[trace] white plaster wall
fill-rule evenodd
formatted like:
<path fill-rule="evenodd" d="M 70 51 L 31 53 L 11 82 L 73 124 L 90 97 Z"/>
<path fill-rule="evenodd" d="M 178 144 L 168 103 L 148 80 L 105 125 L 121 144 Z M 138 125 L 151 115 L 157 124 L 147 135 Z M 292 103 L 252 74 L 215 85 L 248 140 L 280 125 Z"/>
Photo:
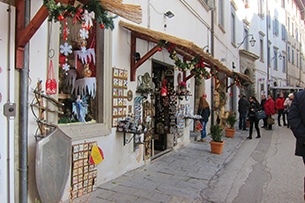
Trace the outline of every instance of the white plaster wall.
<path fill-rule="evenodd" d="M 15 53 L 14 50 L 15 44 L 14 40 L 15 24 L 15 11 L 14 7 L 11 7 L 11 22 L 9 26 L 9 14 L 7 11 L 9 7 L 7 4 L 0 2 L 0 16 L 2 20 L 0 22 L 0 27 L 2 28 L 0 31 L 0 48 L 2 54 L 0 56 L 0 124 L 1 128 L 0 135 L 1 140 L 0 145 L 0 199 L 5 202 L 9 200 L 14 203 L 14 170 L 15 172 L 14 163 L 14 117 L 7 118 L 4 114 L 4 104 L 15 103 L 14 94 L 15 83 L 14 70 L 14 57 Z"/>

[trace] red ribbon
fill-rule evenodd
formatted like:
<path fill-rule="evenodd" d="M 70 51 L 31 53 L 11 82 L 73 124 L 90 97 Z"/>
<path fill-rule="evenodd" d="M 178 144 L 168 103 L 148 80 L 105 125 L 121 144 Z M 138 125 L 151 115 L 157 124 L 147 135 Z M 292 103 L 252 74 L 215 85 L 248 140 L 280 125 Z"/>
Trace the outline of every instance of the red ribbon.
<path fill-rule="evenodd" d="M 83 11 L 83 10 L 80 6 L 77 10 L 77 11 L 74 16 L 73 18 L 73 22 L 72 20 L 73 24 L 74 24 L 78 22 L 79 21 L 81 21 L 81 14 Z"/>

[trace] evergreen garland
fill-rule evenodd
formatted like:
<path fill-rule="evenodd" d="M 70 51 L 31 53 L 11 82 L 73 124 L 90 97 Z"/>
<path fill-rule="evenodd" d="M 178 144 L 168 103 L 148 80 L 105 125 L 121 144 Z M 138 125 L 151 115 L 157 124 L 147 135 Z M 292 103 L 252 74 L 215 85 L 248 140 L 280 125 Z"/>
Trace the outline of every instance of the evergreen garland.
<path fill-rule="evenodd" d="M 210 71 L 207 70 L 204 63 L 204 59 L 202 57 L 198 56 L 193 57 L 190 61 L 182 61 L 177 55 L 175 48 L 176 44 L 170 43 L 164 40 L 160 40 L 158 43 L 159 48 L 160 47 L 159 51 L 161 51 L 164 46 L 170 54 L 169 56 L 173 61 L 174 59 L 174 63 L 179 70 L 182 71 L 190 70 L 193 75 L 194 73 L 195 80 L 195 84 L 200 86 L 202 78 L 203 79 L 209 79 L 213 77 L 218 80 L 218 68 L 216 67 L 211 67 Z M 241 81 L 236 73 L 234 73 L 233 77 L 232 77 L 236 86 L 239 86 Z"/>
<path fill-rule="evenodd" d="M 177 55 L 175 48 L 176 45 L 163 40 L 159 41 L 158 46 L 163 47 L 165 47 L 170 54 L 170 58 L 175 61 L 173 62 L 180 71 L 185 71 L 190 70 L 197 80 L 197 82 L 202 79 L 208 79 L 212 76 L 217 77 L 217 73 L 216 69 L 212 71 L 212 68 L 210 72 L 206 69 L 204 62 L 204 60 L 202 57 L 198 56 L 193 57 L 190 61 L 182 61 Z"/>
<path fill-rule="evenodd" d="M 103 8 L 98 0 L 91 0 L 87 3 L 83 5 L 78 4 L 80 5 L 75 6 L 70 4 L 64 5 L 60 3 L 56 3 L 55 0 L 43 0 L 44 7 L 45 6 L 46 6 L 49 12 L 49 21 L 50 21 L 54 20 L 55 22 L 60 21 L 64 19 L 69 17 L 74 19 L 82 24 L 82 20 L 81 16 L 86 9 L 89 13 L 93 11 L 95 14 L 95 18 L 98 23 L 99 23 L 101 28 L 104 28 L 113 30 L 114 28 L 113 19 L 117 17 L 118 16 L 110 17 L 108 16 L 108 12 L 105 10 Z"/>

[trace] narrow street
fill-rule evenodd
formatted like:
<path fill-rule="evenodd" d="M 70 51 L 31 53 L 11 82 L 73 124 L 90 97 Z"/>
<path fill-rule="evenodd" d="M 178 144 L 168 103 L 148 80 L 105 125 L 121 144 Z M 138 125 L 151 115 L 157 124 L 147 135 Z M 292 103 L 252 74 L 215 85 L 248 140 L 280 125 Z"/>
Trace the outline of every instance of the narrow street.
<path fill-rule="evenodd" d="M 224 138 L 225 142 L 224 152 L 220 155 L 211 154 L 209 143 L 205 143 L 193 142 L 182 148 L 171 152 L 155 160 L 143 167 L 129 172 L 114 180 L 99 186 L 96 191 L 90 194 L 89 203 L 133 203 L 137 202 L 146 203 L 206 203 L 272 203 L 303 203 L 303 179 L 305 170 L 301 158 L 294 156 L 294 146 L 295 140 L 289 128 L 274 126 L 273 131 L 267 131 L 261 128 L 262 139 L 257 139 L 247 140 L 248 131 L 237 131 L 234 138 Z M 256 136 L 255 130 L 252 136 Z"/>

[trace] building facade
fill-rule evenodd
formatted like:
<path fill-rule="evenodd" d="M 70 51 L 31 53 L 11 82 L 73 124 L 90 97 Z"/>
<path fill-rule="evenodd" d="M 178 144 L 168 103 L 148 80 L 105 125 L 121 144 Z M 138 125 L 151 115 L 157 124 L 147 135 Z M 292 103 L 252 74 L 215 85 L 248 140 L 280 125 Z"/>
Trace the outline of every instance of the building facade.
<path fill-rule="evenodd" d="M 105 0 L 102 9 L 97 4 L 87 5 L 88 1 L 82 1 L 86 6 L 79 10 L 78 2 L 70 3 L 69 12 L 65 4 L 58 4 L 52 0 L 48 6 L 39 0 L 34 0 L 28 5 L 18 1 L 11 5 L 6 1 L 0 1 L 2 21 L 0 23 L 5 32 L 0 32 L 0 45 L 6 54 L 2 56 L 0 74 L 1 80 L 0 97 L 1 122 L 4 128 L 0 136 L 4 138 L 0 148 L 0 180 L 0 196 L 10 202 L 35 202 L 35 198 L 44 201 L 65 201 L 89 194 L 98 185 L 114 179 L 128 171 L 149 163 L 154 157 L 178 148 L 190 142 L 190 131 L 194 130 L 193 125 L 197 112 L 199 98 L 206 93 L 212 110 L 212 114 L 209 125 L 224 117 L 227 111 L 237 111 L 237 102 L 239 94 L 254 95 L 259 99 L 273 87 L 304 86 L 304 34 L 303 1 L 281 0 L 255 0 L 251 1 L 239 0 L 154 1 L 138 1 L 130 0 L 110 6 Z M 61 180 L 53 184 L 54 179 Z M 52 7 L 57 12 L 50 12 Z M 47 20 L 51 16 L 52 21 Z"/>

